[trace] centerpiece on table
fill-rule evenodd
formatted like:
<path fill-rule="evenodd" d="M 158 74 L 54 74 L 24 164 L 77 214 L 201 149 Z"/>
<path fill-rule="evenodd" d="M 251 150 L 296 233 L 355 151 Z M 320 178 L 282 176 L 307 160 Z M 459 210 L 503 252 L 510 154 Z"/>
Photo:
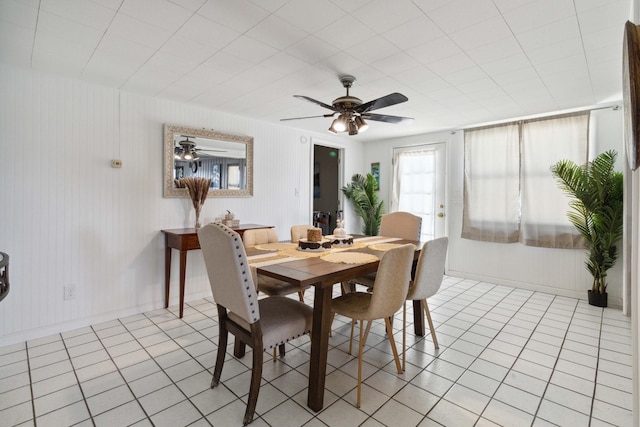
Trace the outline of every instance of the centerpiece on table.
<path fill-rule="evenodd" d="M 195 229 L 201 228 L 200 219 L 201 208 L 206 200 L 211 183 L 211 178 L 191 177 L 186 178 L 182 178 L 178 180 L 180 187 L 186 187 L 189 193 L 195 212 Z"/>

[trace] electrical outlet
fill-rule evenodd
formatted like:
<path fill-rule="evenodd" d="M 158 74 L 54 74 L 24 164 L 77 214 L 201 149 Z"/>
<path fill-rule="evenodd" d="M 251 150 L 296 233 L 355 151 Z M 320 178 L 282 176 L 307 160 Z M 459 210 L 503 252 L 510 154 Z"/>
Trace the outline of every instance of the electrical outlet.
<path fill-rule="evenodd" d="M 111 161 L 111 167 L 114 168 L 121 168 L 122 166 L 122 160 L 116 159 L 112 160 Z"/>
<path fill-rule="evenodd" d="M 64 293 L 63 298 L 65 301 L 72 300 L 76 298 L 76 289 L 75 285 L 71 284 L 64 287 Z"/>

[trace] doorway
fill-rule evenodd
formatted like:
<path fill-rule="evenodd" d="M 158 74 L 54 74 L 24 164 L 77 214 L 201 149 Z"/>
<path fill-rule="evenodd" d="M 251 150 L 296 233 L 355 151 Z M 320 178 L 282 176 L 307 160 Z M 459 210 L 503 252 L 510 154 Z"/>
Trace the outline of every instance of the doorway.
<path fill-rule="evenodd" d="M 417 146 L 394 148 L 393 153 L 393 178 L 391 211 L 403 211 L 412 213 L 422 218 L 421 241 L 428 241 L 445 235 L 446 231 L 445 213 L 446 209 L 446 192 L 445 188 L 446 178 L 446 143 L 435 143 Z"/>
<path fill-rule="evenodd" d="M 340 182 L 341 175 L 340 170 L 341 154 L 341 150 L 337 148 L 314 144 L 313 149 L 313 168 L 312 185 L 313 203 L 312 207 L 313 213 L 313 225 L 323 229 L 323 235 L 331 234 L 336 227 L 336 219 L 342 213 L 340 205 Z"/>

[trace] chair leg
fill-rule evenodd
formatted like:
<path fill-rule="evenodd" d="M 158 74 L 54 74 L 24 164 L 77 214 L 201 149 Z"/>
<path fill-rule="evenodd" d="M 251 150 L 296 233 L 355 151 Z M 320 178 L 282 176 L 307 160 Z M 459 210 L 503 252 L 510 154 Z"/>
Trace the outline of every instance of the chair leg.
<path fill-rule="evenodd" d="M 393 337 L 393 333 L 391 323 L 388 318 L 385 318 L 385 321 L 388 335 L 395 361 L 397 370 L 399 374 L 402 374 L 403 372 L 402 366 L 401 366 L 396 346 L 395 341 Z"/>
<path fill-rule="evenodd" d="M 372 320 L 368 320 L 367 322 L 367 326 L 366 326 L 364 335 L 363 340 L 363 346 L 366 345 L 366 342 L 368 338 L 369 333 L 371 328 Z"/>
<path fill-rule="evenodd" d="M 262 376 L 263 356 L 263 351 L 258 348 L 253 348 L 253 362 L 250 388 L 246 411 L 243 422 L 244 425 L 249 424 L 253 419 L 260 389 L 260 384 Z"/>
<path fill-rule="evenodd" d="M 275 346 L 273 349 L 273 361 L 275 362 L 277 359 L 277 350 Z"/>
<path fill-rule="evenodd" d="M 435 348 L 439 350 L 439 345 L 437 339 L 435 331 L 426 299 L 425 299 L 421 301 L 424 308 L 431 333 Z"/>
<path fill-rule="evenodd" d="M 351 328 L 350 337 L 348 354 L 352 354 L 352 343 L 353 339 L 355 322 L 357 322 L 353 319 L 352 318 L 351 324 Z M 362 334 L 360 334 L 360 337 L 362 337 Z"/>
<path fill-rule="evenodd" d="M 285 344 L 283 343 L 284 344 L 280 344 L 278 348 L 279 349 L 279 353 L 281 358 L 285 356 Z"/>
<path fill-rule="evenodd" d="M 403 372 L 406 371 L 406 300 L 404 304 L 403 302 L 403 324 L 402 345 L 402 368 Z"/>
<path fill-rule="evenodd" d="M 361 389 L 362 369 L 362 365 L 363 343 L 363 320 L 360 320 L 359 327 L 359 343 L 358 366 L 358 371 L 357 394 L 357 400 L 356 407 L 360 409 L 361 399 Z"/>
<path fill-rule="evenodd" d="M 212 388 L 216 387 L 219 383 L 224 362 L 226 353 L 226 348 L 228 340 L 228 332 L 225 326 L 221 322 L 219 333 L 218 347 L 215 367 L 213 376 L 212 381 L 210 387 Z"/>
<path fill-rule="evenodd" d="M 298 292 L 299 300 L 304 303 L 304 290 L 302 290 Z"/>

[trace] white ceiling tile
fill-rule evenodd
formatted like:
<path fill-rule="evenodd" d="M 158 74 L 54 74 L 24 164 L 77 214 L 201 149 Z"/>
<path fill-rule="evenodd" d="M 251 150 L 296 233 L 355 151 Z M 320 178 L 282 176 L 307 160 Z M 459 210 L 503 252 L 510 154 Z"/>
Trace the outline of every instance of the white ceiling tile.
<path fill-rule="evenodd" d="M 576 15 L 572 0 L 537 0 L 504 13 L 503 16 L 511 29 L 516 35 L 539 27 L 543 27 L 551 23 Z"/>
<path fill-rule="evenodd" d="M 438 39 L 418 46 L 407 51 L 412 57 L 421 63 L 428 66 L 432 63 L 442 60 L 446 58 L 461 54 L 462 52 L 450 38 L 446 37 L 443 37 Z"/>
<path fill-rule="evenodd" d="M 354 69 L 358 69 L 364 65 L 363 62 L 358 60 L 351 55 L 345 52 L 340 52 L 329 57 L 320 64 L 317 64 L 317 66 L 332 73 L 337 76 L 343 74 L 352 74 Z"/>
<path fill-rule="evenodd" d="M 250 63 L 255 64 L 259 63 L 277 53 L 278 50 L 252 38 L 242 35 L 226 46 L 222 51 L 241 58 Z"/>
<path fill-rule="evenodd" d="M 440 8 L 444 7 L 450 4 L 451 0 L 414 0 L 414 2 L 420 9 L 422 11 L 426 14 L 428 14 L 433 11 Z"/>
<path fill-rule="evenodd" d="M 492 44 L 482 46 L 465 51 L 474 62 L 481 65 L 523 53 L 523 51 L 520 45 L 512 36 L 506 39 L 494 41 Z"/>
<path fill-rule="evenodd" d="M 277 16 L 271 15 L 252 28 L 246 35 L 269 45 L 279 50 L 283 50 L 295 44 L 302 38 L 307 37 L 309 33 L 298 27 L 289 24 Z"/>
<path fill-rule="evenodd" d="M 119 88 L 142 64 L 127 60 L 111 52 L 103 51 L 97 51 L 90 59 L 82 75 L 81 79 Z"/>
<path fill-rule="evenodd" d="M 206 2 L 206 0 L 169 0 L 173 3 L 179 6 L 192 12 L 195 12 L 201 8 Z M 118 0 L 113 0 L 116 1 L 120 1 Z"/>
<path fill-rule="evenodd" d="M 212 21 L 196 14 L 192 16 L 189 20 L 175 35 L 187 38 L 214 48 L 217 50 L 222 48 L 227 45 L 240 36 L 240 33 L 225 26 Z"/>
<path fill-rule="evenodd" d="M 152 48 L 157 49 L 170 38 L 171 32 L 135 19 L 119 13 L 114 19 L 107 32 L 108 35 L 112 35 L 138 43 Z"/>
<path fill-rule="evenodd" d="M 406 0 L 396 0 L 392 2 L 385 0 L 372 0 L 364 7 L 354 11 L 353 15 L 361 22 L 377 33 L 383 33 L 408 22 L 414 19 L 421 14 L 420 9 L 413 4 L 413 2 Z"/>
<path fill-rule="evenodd" d="M 516 9 L 526 5 L 534 2 L 536 0 L 494 0 L 495 5 L 501 13 L 504 13 L 514 9 Z"/>
<path fill-rule="evenodd" d="M 166 42 L 160 49 L 161 52 L 165 52 L 188 60 L 193 61 L 199 64 L 209 58 L 217 52 L 215 48 L 181 36 L 174 36 Z"/>
<path fill-rule="evenodd" d="M 22 27 L 35 30 L 38 16 L 38 8 L 27 5 L 15 0 L 9 0 L 0 2 L 0 21 L 3 25 L 8 24 L 18 27 Z"/>
<path fill-rule="evenodd" d="M 203 65 L 216 69 L 222 70 L 231 74 L 236 75 L 250 69 L 254 64 L 251 62 L 245 60 L 229 53 L 220 51 L 206 61 Z"/>
<path fill-rule="evenodd" d="M 515 55 L 495 61 L 480 65 L 481 67 L 487 74 L 494 75 L 520 70 L 531 66 L 530 61 L 524 53 L 520 53 Z"/>
<path fill-rule="evenodd" d="M 515 70 L 507 71 L 502 71 L 499 73 L 494 73 L 490 74 L 492 79 L 502 87 L 514 83 L 531 80 L 540 79 L 539 75 L 533 67 L 529 65 L 523 68 Z"/>
<path fill-rule="evenodd" d="M 449 73 L 445 76 L 442 77 L 451 84 L 457 87 L 471 82 L 483 80 L 487 78 L 487 73 L 479 67 L 473 66 L 475 67 L 466 68 L 459 71 Z"/>
<path fill-rule="evenodd" d="M 581 31 L 585 33 L 595 32 L 613 26 L 618 26 L 622 38 L 623 27 L 626 21 L 631 19 L 629 0 L 618 0 L 599 7 L 596 7 L 587 11 L 583 12 L 578 15 Z"/>
<path fill-rule="evenodd" d="M 167 0 L 125 0 L 120 8 L 120 12 L 139 20 L 158 27 L 163 28 L 173 33 L 179 28 L 192 16 L 193 12 L 175 4 Z"/>
<path fill-rule="evenodd" d="M 573 74 L 573 78 L 578 78 L 588 74 L 585 57 L 582 55 L 574 55 L 572 56 L 562 58 L 552 61 L 534 65 L 536 70 L 543 79 L 556 75 L 564 75 L 568 76 Z"/>
<path fill-rule="evenodd" d="M 120 60 L 135 64 L 141 65 L 147 61 L 153 54 L 155 50 L 146 46 L 130 41 L 112 34 L 107 34 L 101 41 L 96 51 L 96 53 L 111 55 L 120 59 Z"/>
<path fill-rule="evenodd" d="M 580 36 L 580 28 L 575 15 L 570 17 L 558 20 L 545 25 L 539 26 L 530 30 L 518 33 L 516 38 L 525 50 L 541 48 L 554 45 L 557 41 Z"/>
<path fill-rule="evenodd" d="M 595 49 L 606 46 L 610 46 L 612 50 L 618 50 L 622 44 L 623 37 L 622 35 L 623 31 L 621 26 L 617 26 L 593 32 L 583 34 L 583 42 L 585 50 L 596 48 Z"/>
<path fill-rule="evenodd" d="M 283 75 L 286 75 L 308 67 L 310 64 L 284 52 L 279 52 L 274 55 L 266 59 L 260 63 L 260 66 Z"/>
<path fill-rule="evenodd" d="M 383 37 L 401 49 L 406 50 L 436 39 L 445 35 L 431 20 L 422 15 L 413 20 L 392 29 L 382 34 Z"/>
<path fill-rule="evenodd" d="M 418 62 L 405 52 L 400 52 L 378 61 L 371 63 L 372 66 L 384 73 L 391 76 L 401 72 L 419 67 L 420 63 Z"/>
<path fill-rule="evenodd" d="M 285 50 L 288 53 L 308 63 L 313 64 L 322 60 L 339 52 L 338 48 L 313 35 L 311 35 L 301 40 L 300 42 L 296 43 Z"/>
<path fill-rule="evenodd" d="M 191 70 L 178 81 L 183 86 L 191 88 L 190 90 L 200 89 L 198 93 L 202 93 L 209 89 L 225 82 L 234 77 L 234 74 L 224 69 L 224 67 L 213 67 L 209 64 L 204 63 Z"/>
<path fill-rule="evenodd" d="M 250 0 L 253 4 L 266 10 L 272 13 L 279 9 L 291 0 Z"/>
<path fill-rule="evenodd" d="M 207 2 L 199 9 L 197 13 L 215 22 L 222 24 L 239 32 L 243 33 L 252 28 L 263 20 L 269 15 L 267 11 L 246 0 L 235 0 L 231 1 L 225 0 L 207 0 Z"/>
<path fill-rule="evenodd" d="M 98 30 L 105 31 L 115 16 L 116 10 L 104 6 L 94 2 L 86 1 L 64 0 L 42 0 L 40 9 L 59 15 L 59 16 L 84 25 L 93 27 Z"/>
<path fill-rule="evenodd" d="M 503 40 L 512 36 L 512 32 L 504 21 L 501 16 L 496 16 L 477 24 L 472 25 L 456 32 L 450 34 L 451 39 L 463 50 L 471 50 L 486 45 L 490 45 L 497 41 Z"/>
<path fill-rule="evenodd" d="M 57 38 L 62 41 L 76 45 L 80 45 L 94 49 L 103 36 L 103 32 L 87 26 L 69 20 L 48 12 L 41 12 L 38 22 L 38 28 L 36 38 L 47 38 L 52 37 Z"/>
<path fill-rule="evenodd" d="M 319 30 L 331 24 L 341 17 L 343 13 L 340 9 L 328 0 L 298 0 L 289 2 L 274 12 L 276 16 L 278 16 L 290 25 L 294 25 L 311 33 Z"/>
<path fill-rule="evenodd" d="M 553 61 L 570 56 L 582 50 L 582 40 L 579 38 L 568 39 L 560 40 L 556 43 L 552 45 L 534 49 L 527 50 L 527 56 L 534 65 Z"/>
<path fill-rule="evenodd" d="M 447 5 L 432 11 L 428 13 L 429 18 L 433 20 L 437 26 L 449 33 L 452 33 L 492 18 L 498 16 L 498 12 L 492 0 L 478 0 L 474 1 L 460 0 L 448 2 Z"/>
<path fill-rule="evenodd" d="M 352 47 L 347 53 L 359 60 L 366 63 L 372 63 L 378 61 L 395 54 L 399 53 L 401 50 L 381 36 L 376 36 L 368 40 Z"/>
<path fill-rule="evenodd" d="M 0 61 L 28 68 L 31 64 L 31 60 L 34 35 L 34 31 L 23 26 L 14 25 L 10 23 L 3 23 L 0 27 Z"/>
<path fill-rule="evenodd" d="M 455 72 L 470 68 L 475 67 L 476 64 L 464 53 L 460 53 L 453 56 L 450 56 L 444 59 L 435 62 L 431 62 L 428 66 L 433 72 L 439 75 L 444 76 L 449 73 Z"/>
<path fill-rule="evenodd" d="M 315 35 L 330 44 L 340 49 L 347 50 L 356 45 L 366 41 L 374 37 L 376 33 L 365 25 L 348 14 L 338 20 L 315 33 Z"/>
<path fill-rule="evenodd" d="M 99 5 L 115 11 L 117 11 L 121 5 L 122 4 L 122 0 L 90 0 L 94 3 L 99 4 Z"/>

